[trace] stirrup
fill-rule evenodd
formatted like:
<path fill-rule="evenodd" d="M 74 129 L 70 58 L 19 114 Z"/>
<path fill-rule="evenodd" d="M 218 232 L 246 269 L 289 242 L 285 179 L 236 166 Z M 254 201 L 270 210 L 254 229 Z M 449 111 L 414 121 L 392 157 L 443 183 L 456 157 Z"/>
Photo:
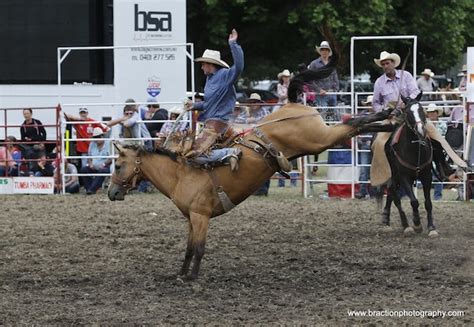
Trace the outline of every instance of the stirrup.
<path fill-rule="evenodd" d="M 231 170 L 232 171 L 237 171 L 239 168 L 239 160 L 242 155 L 242 153 L 241 149 L 236 148 L 233 153 L 222 158 L 221 161 L 223 162 L 227 160 L 228 164 L 229 163 Z"/>

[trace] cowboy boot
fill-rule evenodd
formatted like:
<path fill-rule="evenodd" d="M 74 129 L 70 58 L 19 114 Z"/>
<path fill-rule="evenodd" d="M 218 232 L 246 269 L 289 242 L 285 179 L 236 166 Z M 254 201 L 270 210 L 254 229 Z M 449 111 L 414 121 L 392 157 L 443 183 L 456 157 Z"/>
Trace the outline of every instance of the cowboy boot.
<path fill-rule="evenodd" d="M 193 145 L 192 150 L 187 153 L 184 153 L 185 158 L 191 158 L 196 157 L 202 154 L 211 149 L 211 147 L 215 144 L 218 137 L 219 136 L 214 130 L 205 128 L 197 137 Z"/>

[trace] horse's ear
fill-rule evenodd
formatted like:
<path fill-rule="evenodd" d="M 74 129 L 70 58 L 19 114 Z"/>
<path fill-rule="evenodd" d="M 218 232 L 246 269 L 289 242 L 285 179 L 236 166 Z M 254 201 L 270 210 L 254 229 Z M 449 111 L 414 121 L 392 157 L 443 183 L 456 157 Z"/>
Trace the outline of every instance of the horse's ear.
<path fill-rule="evenodd" d="M 415 99 L 415 100 L 419 102 L 423 94 L 423 91 L 420 90 L 420 92 Z"/>
<path fill-rule="evenodd" d="M 401 99 L 403 102 L 403 103 L 407 104 L 408 100 L 409 102 L 409 97 L 405 97 L 402 95 L 400 95 Z"/>
<path fill-rule="evenodd" d="M 115 147 L 119 154 L 122 154 L 124 151 L 123 147 L 121 146 L 119 142 L 113 142 L 114 147 Z"/>

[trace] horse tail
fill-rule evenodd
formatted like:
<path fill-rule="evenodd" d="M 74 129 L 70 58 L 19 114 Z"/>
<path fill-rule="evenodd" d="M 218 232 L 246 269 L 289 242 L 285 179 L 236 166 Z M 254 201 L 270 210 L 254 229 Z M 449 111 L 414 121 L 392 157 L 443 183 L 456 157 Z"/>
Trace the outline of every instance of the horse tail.
<path fill-rule="evenodd" d="M 323 79 L 328 77 L 334 70 L 339 59 L 339 55 L 333 51 L 333 53 L 327 65 L 316 70 L 307 70 L 293 77 L 290 82 L 288 88 L 288 99 L 290 103 L 294 103 L 298 102 L 298 98 L 303 92 L 303 88 L 305 84 L 317 80 Z"/>

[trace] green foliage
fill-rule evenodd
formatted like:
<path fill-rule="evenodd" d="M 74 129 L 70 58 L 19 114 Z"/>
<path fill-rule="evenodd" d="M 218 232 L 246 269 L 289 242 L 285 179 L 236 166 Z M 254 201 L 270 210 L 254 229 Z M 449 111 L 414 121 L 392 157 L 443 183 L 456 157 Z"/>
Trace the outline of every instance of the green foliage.
<path fill-rule="evenodd" d="M 316 0 L 238 0 L 234 1 L 218 0 L 188 0 L 188 41 L 195 43 L 195 52 L 199 55 L 207 48 L 220 50 L 225 60 L 232 62 L 227 43 L 227 36 L 233 27 L 239 31 L 239 43 L 243 46 L 245 54 L 245 64 L 244 77 L 250 79 L 274 78 L 279 71 L 286 68 L 294 71 L 299 63 L 308 63 L 317 57 L 313 47 L 328 38 L 342 54 L 339 70 L 341 74 L 347 73 L 349 68 L 349 49 L 351 37 L 365 35 L 418 35 L 418 70 L 429 67 L 439 74 L 457 63 L 468 44 L 473 44 L 474 16 L 474 8 L 472 0 L 439 0 L 425 1 L 403 0 L 334 0 L 330 1 Z M 412 42 L 398 40 L 394 41 L 360 42 L 356 44 L 356 64 L 358 72 L 369 71 L 374 76 L 379 74 L 372 60 L 383 50 L 399 53 L 404 59 Z M 410 69 L 410 61 L 406 69 Z"/>

